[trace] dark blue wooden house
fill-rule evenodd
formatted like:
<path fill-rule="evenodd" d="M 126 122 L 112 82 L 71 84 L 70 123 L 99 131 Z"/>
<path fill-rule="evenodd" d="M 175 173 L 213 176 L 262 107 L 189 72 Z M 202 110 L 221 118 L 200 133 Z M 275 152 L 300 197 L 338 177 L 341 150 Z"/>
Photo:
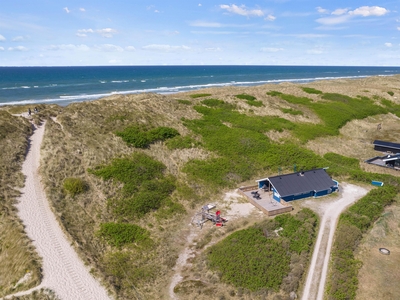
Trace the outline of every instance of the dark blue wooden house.
<path fill-rule="evenodd" d="M 286 202 L 309 197 L 317 197 L 329 194 L 339 189 L 339 182 L 333 180 L 326 172 L 324 168 L 311 170 L 275 176 L 258 180 L 258 187 L 273 192 L 273 198 L 280 203 L 282 199 Z"/>

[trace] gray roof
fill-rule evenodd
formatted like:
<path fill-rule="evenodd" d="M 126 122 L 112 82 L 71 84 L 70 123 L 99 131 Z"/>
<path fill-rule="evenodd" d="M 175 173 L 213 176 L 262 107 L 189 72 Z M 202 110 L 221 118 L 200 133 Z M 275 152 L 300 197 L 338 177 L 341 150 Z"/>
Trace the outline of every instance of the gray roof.
<path fill-rule="evenodd" d="M 280 195 L 282 197 L 307 193 L 311 191 L 320 191 L 327 190 L 336 184 L 326 172 L 323 168 L 307 171 L 269 177 L 269 180 L 274 187 Z"/>

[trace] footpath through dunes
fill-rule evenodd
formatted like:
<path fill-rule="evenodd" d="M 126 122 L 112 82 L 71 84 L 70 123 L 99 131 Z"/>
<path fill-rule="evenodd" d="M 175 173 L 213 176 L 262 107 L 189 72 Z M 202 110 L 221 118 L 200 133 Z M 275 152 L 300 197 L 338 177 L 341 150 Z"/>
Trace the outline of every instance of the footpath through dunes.
<path fill-rule="evenodd" d="M 42 283 L 37 287 L 27 291 L 21 292 L 5 297 L 5 299 L 15 296 L 27 295 L 33 291 L 42 288 L 47 288 L 54 291 L 59 298 L 67 300 L 111 299 L 108 295 L 106 289 L 97 282 L 93 277 L 80 259 L 62 230 L 53 213 L 46 198 L 43 188 L 41 184 L 38 170 L 40 162 L 40 150 L 45 128 L 45 124 L 38 127 L 35 126 L 34 132 L 30 139 L 30 144 L 27 155 L 22 167 L 22 171 L 26 178 L 25 185 L 21 191 L 21 195 L 17 204 L 18 214 L 24 225 L 28 236 L 32 241 L 42 259 L 43 276 Z"/>
<path fill-rule="evenodd" d="M 304 300 L 323 300 L 324 298 L 325 285 L 327 277 L 327 273 L 329 265 L 331 249 L 332 247 L 334 234 L 336 229 L 338 219 L 341 213 L 348 207 L 367 194 L 368 190 L 358 186 L 346 183 L 342 183 L 341 186 L 341 194 L 339 198 L 332 202 L 326 203 L 319 207 L 319 213 L 321 217 L 321 221 L 318 236 L 316 242 L 305 285 L 302 298 Z"/>

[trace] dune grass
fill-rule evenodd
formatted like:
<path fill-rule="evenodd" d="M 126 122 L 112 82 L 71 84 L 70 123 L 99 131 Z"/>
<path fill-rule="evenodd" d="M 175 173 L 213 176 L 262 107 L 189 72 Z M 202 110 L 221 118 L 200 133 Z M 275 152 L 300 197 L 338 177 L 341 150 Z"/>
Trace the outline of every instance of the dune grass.
<path fill-rule="evenodd" d="M 280 169 L 290 173 L 296 164 L 297 170 L 327 167 L 330 175 L 368 183 L 369 175 L 361 170 L 359 160 L 335 154 L 335 144 L 323 157 L 303 147 L 305 142 L 323 136 L 337 136 L 340 130 L 347 122 L 391 111 L 397 104 L 384 99 L 353 98 L 344 95 L 320 93 L 315 90 L 301 90 L 297 87 L 278 86 L 276 91 L 267 92 L 262 87 L 255 89 L 233 89 L 225 95 L 200 93 L 187 96 L 190 100 L 176 101 L 175 96 L 147 95 L 124 95 L 105 100 L 74 104 L 43 114 L 43 118 L 57 115 L 56 121 L 48 120 L 42 150 L 43 163 L 41 170 L 47 194 L 64 228 L 73 239 L 82 258 L 120 299 L 158 299 L 164 296 L 180 250 L 186 242 L 187 229 L 194 210 L 205 203 L 220 199 L 225 190 L 267 174 L 276 174 Z M 123 132 L 128 128 L 139 128 L 138 132 L 145 133 L 159 127 L 175 129 L 179 134 L 164 140 L 159 139 L 147 144 L 145 148 L 135 148 L 125 142 L 116 132 Z M 289 278 L 300 277 L 309 259 L 300 253 L 283 261 L 298 265 L 292 269 L 285 268 L 287 276 L 270 286 L 272 290 L 282 289 L 282 295 L 297 288 Z M 216 296 L 211 292 L 214 286 L 220 287 L 219 273 L 203 265 L 204 285 L 197 287 L 207 297 Z M 73 200 L 64 192 L 63 182 L 68 178 L 80 178 L 89 186 L 85 193 L 76 194 Z M 320 120 L 319 124 L 293 122 L 295 111 L 312 111 Z M 211 231 L 198 241 L 197 252 L 206 252 L 212 237 L 217 236 L 226 243 L 219 231 Z M 218 295 L 239 299 L 246 293 L 229 282 Z M 243 109 L 239 100 L 262 102 L 265 106 L 255 114 Z M 279 117 L 268 113 L 267 104 L 280 113 L 279 104 L 283 101 L 289 102 L 292 109 Z M 277 144 L 266 135 L 271 132 L 287 132 L 290 137 Z M 238 244 L 242 244 L 240 234 L 235 232 L 240 222 L 236 221 L 226 230 L 239 236 Z M 231 95 L 256 95 L 259 100 L 239 99 Z M 294 250 L 283 242 L 269 249 L 285 249 Z M 151 247 L 140 242 L 142 234 L 151 240 Z M 385 184 L 395 184 L 393 177 L 385 177 Z M 301 96 L 305 93 L 312 94 L 313 99 Z M 287 91 L 299 90 L 300 94 L 291 94 Z M 264 293 L 262 289 L 253 293 Z"/>
<path fill-rule="evenodd" d="M 18 218 L 16 214 L 16 210 L 13 205 L 19 195 L 18 188 L 23 187 L 24 182 L 24 178 L 21 172 L 21 167 L 25 157 L 28 144 L 28 136 L 33 132 L 28 121 L 22 118 L 13 116 L 4 110 L 0 110 L 0 178 L 0 288 L 0 297 L 4 296 L 11 293 L 31 288 L 39 284 L 41 276 L 40 271 L 41 261 L 30 242 L 25 234 L 23 226 Z M 29 279 L 18 285 L 15 284 L 28 273 L 30 274 Z"/>

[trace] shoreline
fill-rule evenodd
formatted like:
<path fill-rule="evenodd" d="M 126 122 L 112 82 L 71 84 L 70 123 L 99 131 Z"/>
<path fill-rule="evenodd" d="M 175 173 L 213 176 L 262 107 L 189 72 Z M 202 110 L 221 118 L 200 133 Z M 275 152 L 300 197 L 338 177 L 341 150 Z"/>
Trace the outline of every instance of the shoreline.
<path fill-rule="evenodd" d="M 158 87 L 145 88 L 141 89 L 117 90 L 99 91 L 98 93 L 88 94 L 84 93 L 73 95 L 58 95 L 58 98 L 40 99 L 23 99 L 0 103 L 0 108 L 6 106 L 19 106 L 47 104 L 60 105 L 58 106 L 64 107 L 74 103 L 93 101 L 115 96 L 147 94 L 166 95 L 171 95 L 185 93 L 195 92 L 207 89 L 230 88 L 249 88 L 267 85 L 294 84 L 309 84 L 317 82 L 326 82 L 338 80 L 359 80 L 377 77 L 389 77 L 400 76 L 400 72 L 395 74 L 360 75 L 358 76 L 337 76 L 306 78 L 296 78 L 276 79 L 253 81 L 243 81 L 219 82 L 200 84 L 193 84 L 180 86 Z M 27 86 L 23 86 L 17 87 L 14 89 L 30 89 L 33 87 Z M 119 82 L 123 83 L 124 81 Z"/>

